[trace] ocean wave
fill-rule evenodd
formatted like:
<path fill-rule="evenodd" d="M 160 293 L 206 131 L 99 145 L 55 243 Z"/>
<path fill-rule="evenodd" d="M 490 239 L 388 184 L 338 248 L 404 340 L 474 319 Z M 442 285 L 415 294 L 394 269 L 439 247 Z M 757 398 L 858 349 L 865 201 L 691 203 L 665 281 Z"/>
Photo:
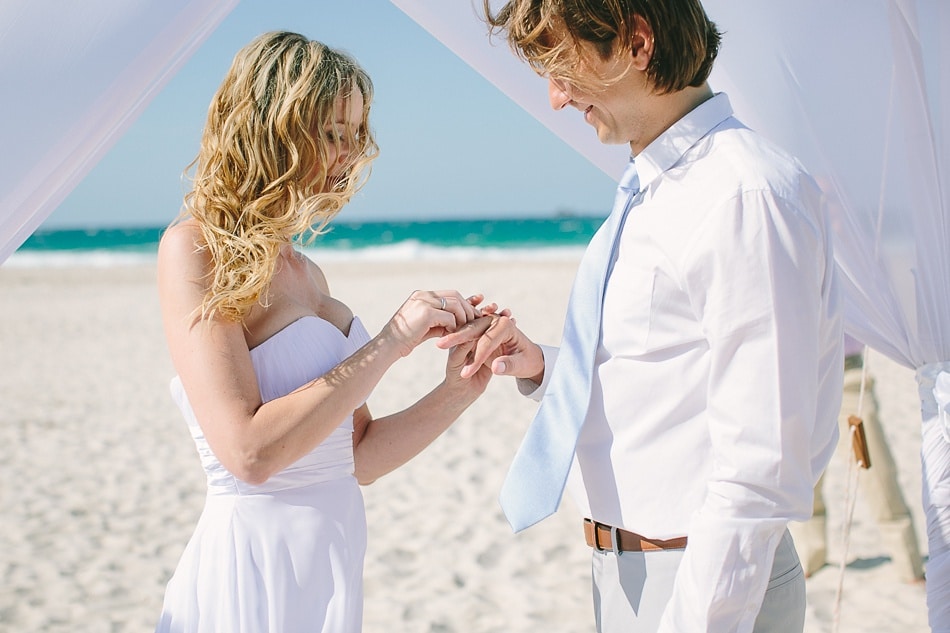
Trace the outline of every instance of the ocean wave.
<path fill-rule="evenodd" d="M 436 246 L 413 240 L 407 240 L 392 244 L 351 248 L 319 247 L 306 247 L 301 250 L 314 261 L 332 261 L 389 262 L 422 261 L 434 262 L 445 261 L 543 261 L 576 260 L 582 255 L 584 247 L 577 245 L 500 247 L 480 246 Z M 102 268 L 141 265 L 155 265 L 157 253 L 155 249 L 145 251 L 88 250 L 24 250 L 15 252 L 1 266 L 14 268 L 59 268 L 82 267 Z"/>
<path fill-rule="evenodd" d="M 303 252 L 313 259 L 321 261 L 448 261 L 511 261 L 577 259 L 583 253 L 584 247 L 575 245 L 516 247 L 478 246 L 439 246 L 428 244 L 415 240 L 407 240 L 392 244 L 351 249 L 331 248 L 304 248 Z"/>
<path fill-rule="evenodd" d="M 104 250 L 79 250 L 61 251 L 27 250 L 14 252 L 9 258 L 0 265 L 10 268 L 66 268 L 79 267 L 102 268 L 155 264 L 157 252 L 135 252 Z"/>

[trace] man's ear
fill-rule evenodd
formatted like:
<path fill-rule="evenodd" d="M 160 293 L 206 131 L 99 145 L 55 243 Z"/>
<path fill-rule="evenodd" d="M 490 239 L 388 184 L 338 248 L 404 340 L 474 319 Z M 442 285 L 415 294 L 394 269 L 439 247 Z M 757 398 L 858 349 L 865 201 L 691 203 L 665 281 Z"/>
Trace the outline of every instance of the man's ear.
<path fill-rule="evenodd" d="M 633 34 L 631 38 L 631 55 L 633 67 L 641 71 L 645 72 L 649 65 L 654 53 L 654 34 L 651 25 L 640 15 L 635 14 L 633 17 L 634 25 Z"/>

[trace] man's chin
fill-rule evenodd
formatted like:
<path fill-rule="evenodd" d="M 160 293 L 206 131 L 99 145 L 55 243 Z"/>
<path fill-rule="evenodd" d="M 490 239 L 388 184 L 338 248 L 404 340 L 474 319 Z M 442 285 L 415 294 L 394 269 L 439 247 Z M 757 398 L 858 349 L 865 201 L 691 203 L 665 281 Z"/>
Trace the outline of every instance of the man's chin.
<path fill-rule="evenodd" d="M 605 145 L 620 145 L 627 144 L 630 142 L 612 133 L 608 130 L 600 131 L 602 130 L 597 130 L 598 141 Z"/>
<path fill-rule="evenodd" d="M 612 137 L 609 130 L 601 128 L 596 128 L 596 134 L 600 143 L 609 145 L 610 144 L 616 144 Z"/>

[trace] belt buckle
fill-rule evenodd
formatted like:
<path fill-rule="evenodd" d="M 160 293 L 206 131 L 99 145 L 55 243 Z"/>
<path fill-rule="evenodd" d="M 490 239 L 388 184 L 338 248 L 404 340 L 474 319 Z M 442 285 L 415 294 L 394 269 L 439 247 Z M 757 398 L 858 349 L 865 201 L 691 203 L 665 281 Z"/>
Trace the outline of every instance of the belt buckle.
<path fill-rule="evenodd" d="M 622 555 L 622 551 L 620 549 L 619 543 L 618 528 L 615 526 L 610 526 L 611 542 L 613 551 L 615 556 L 619 557 Z"/>
<path fill-rule="evenodd" d="M 622 555 L 619 545 L 618 530 L 616 526 L 601 523 L 591 519 L 593 527 L 593 545 L 596 551 L 601 552 L 611 551 L 618 557 Z M 599 527 L 605 527 L 609 529 L 611 541 L 611 549 L 604 548 L 601 544 L 599 534 Z"/>

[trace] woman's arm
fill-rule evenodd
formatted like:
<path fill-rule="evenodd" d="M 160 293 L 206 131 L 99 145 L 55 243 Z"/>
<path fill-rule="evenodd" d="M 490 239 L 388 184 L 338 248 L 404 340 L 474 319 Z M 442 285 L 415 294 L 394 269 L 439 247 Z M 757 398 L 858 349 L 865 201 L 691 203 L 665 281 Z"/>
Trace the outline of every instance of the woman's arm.
<path fill-rule="evenodd" d="M 158 252 L 158 284 L 165 332 L 173 362 L 204 433 L 217 458 L 235 476 L 250 483 L 260 483 L 305 455 L 366 400 L 387 369 L 424 339 L 456 328 L 456 315 L 439 309 L 437 301 L 425 293 L 414 293 L 376 337 L 328 373 L 281 398 L 262 403 L 242 324 L 219 319 L 201 320 L 199 309 L 205 291 L 210 262 L 206 251 L 198 249 L 201 234 L 195 225 L 187 222 L 167 230 Z"/>
<path fill-rule="evenodd" d="M 484 391 L 492 375 L 488 365 L 482 365 L 478 371 L 469 378 L 463 378 L 459 375 L 474 344 L 458 345 L 450 351 L 446 367 L 446 379 L 432 391 L 406 410 L 375 420 L 371 418 L 367 407 L 363 407 L 354 415 L 354 453 L 356 477 L 361 484 L 369 484 L 412 459 L 451 425 Z M 490 315 L 482 319 L 492 319 Z"/>

